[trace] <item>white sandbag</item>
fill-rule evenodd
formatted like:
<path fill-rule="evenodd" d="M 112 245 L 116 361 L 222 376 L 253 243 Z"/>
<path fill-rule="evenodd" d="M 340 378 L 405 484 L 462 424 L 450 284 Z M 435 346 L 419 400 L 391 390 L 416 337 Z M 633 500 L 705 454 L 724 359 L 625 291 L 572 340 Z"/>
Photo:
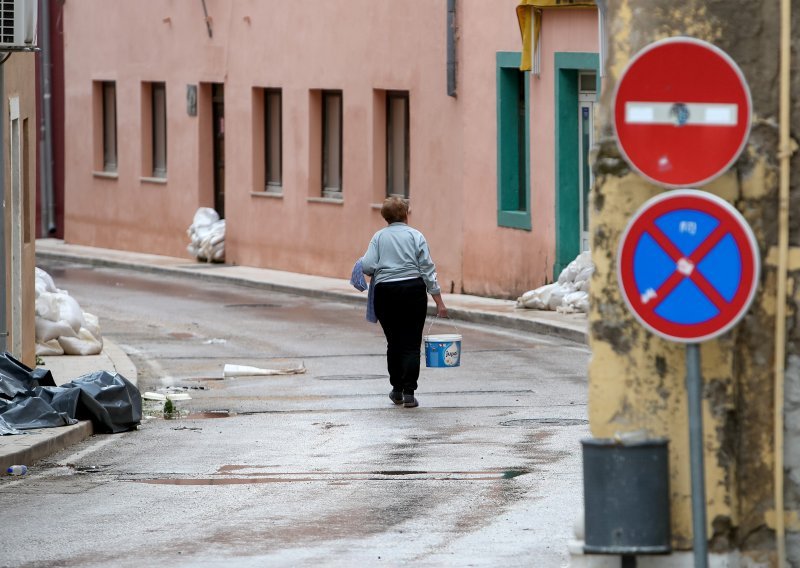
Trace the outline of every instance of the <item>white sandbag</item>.
<path fill-rule="evenodd" d="M 516 306 L 531 309 L 556 310 L 563 313 L 588 312 L 588 297 L 589 285 L 594 269 L 590 252 L 586 251 L 577 256 L 560 274 L 557 282 L 527 292 L 518 298 Z M 573 294 L 580 294 L 580 296 L 573 296 Z"/>
<path fill-rule="evenodd" d="M 211 225 L 220 220 L 218 213 L 213 208 L 201 207 L 194 214 L 192 226 L 199 227 Z"/>
<path fill-rule="evenodd" d="M 57 340 L 54 339 L 43 343 L 39 342 L 35 343 L 35 354 L 38 356 L 44 356 L 63 355 L 64 351 Z"/>
<path fill-rule="evenodd" d="M 588 312 L 589 305 L 587 292 L 578 291 L 567 294 L 564 296 L 561 307 L 568 313 L 580 312 L 584 313 Z M 560 308 L 559 311 L 563 311 Z"/>
<path fill-rule="evenodd" d="M 579 271 L 576 261 L 571 261 L 567 267 L 563 269 L 558 278 L 557 282 L 560 284 L 573 283 Z"/>
<path fill-rule="evenodd" d="M 579 270 L 588 267 L 592 267 L 594 266 L 591 259 L 591 251 L 584 251 L 576 257 L 575 261 Z"/>
<path fill-rule="evenodd" d="M 99 354 L 102 350 L 102 340 L 95 338 L 90 331 L 85 328 L 81 328 L 77 337 L 61 337 L 57 340 L 63 349 L 65 354 L 70 355 L 92 355 Z"/>
<path fill-rule="evenodd" d="M 57 339 L 62 336 L 69 337 L 76 337 L 76 332 L 66 321 L 53 321 L 37 316 L 35 318 L 35 335 L 36 341 L 43 342 L 47 342 L 51 340 Z"/>
<path fill-rule="evenodd" d="M 84 322 L 84 326 L 96 339 L 100 339 L 101 337 L 99 318 L 93 314 L 87 312 L 83 312 Z"/>
<path fill-rule="evenodd" d="M 38 316 L 51 321 L 58 321 L 60 316 L 60 308 L 56 293 L 46 292 L 42 292 L 35 298 L 35 314 Z"/>
<path fill-rule="evenodd" d="M 574 282 L 581 282 L 590 280 L 591 277 L 594 272 L 594 266 L 582 267 L 575 277 Z"/>
<path fill-rule="evenodd" d="M 64 353 L 78 355 L 93 355 L 101 352 L 102 348 L 99 320 L 95 315 L 83 312 L 75 299 L 66 291 L 57 289 L 53 280 L 47 272 L 37 267 L 35 271 L 36 281 L 35 320 L 36 352 L 41 355 L 60 355 Z"/>
<path fill-rule="evenodd" d="M 591 261 L 591 254 L 588 250 L 584 252 L 580 253 L 576 259 L 569 263 L 567 267 L 561 272 L 558 279 L 558 283 L 563 284 L 575 282 L 580 274 L 586 269 L 591 268 L 593 272 L 593 264 Z M 591 275 L 590 271 L 588 275 L 583 275 L 584 279 Z"/>
<path fill-rule="evenodd" d="M 37 288 L 40 284 L 44 288 L 43 292 L 44 291 L 53 293 L 58 291 L 51 276 L 47 272 L 42 269 L 35 267 L 35 277 Z"/>
<path fill-rule="evenodd" d="M 221 220 L 215 210 L 208 208 L 199 208 L 195 214 L 193 222 L 187 231 L 191 242 L 187 247 L 188 252 L 199 260 L 220 262 L 224 261 L 225 219 Z"/>
<path fill-rule="evenodd" d="M 547 284 L 545 285 L 525 293 L 517 300 L 517 306 L 519 306 L 533 310 L 546 310 L 548 305 L 550 302 L 550 297 L 554 290 L 558 287 L 558 283 L 554 282 L 553 284 Z"/>
<path fill-rule="evenodd" d="M 77 333 L 84 324 L 83 313 L 77 301 L 66 293 L 61 293 L 56 295 L 56 299 L 59 307 L 59 320 L 67 322 Z"/>
<path fill-rule="evenodd" d="M 547 309 L 555 311 L 560 305 L 561 307 L 564 297 L 571 291 L 562 286 L 559 286 L 554 289 L 550 295 L 549 300 L 547 305 Z"/>

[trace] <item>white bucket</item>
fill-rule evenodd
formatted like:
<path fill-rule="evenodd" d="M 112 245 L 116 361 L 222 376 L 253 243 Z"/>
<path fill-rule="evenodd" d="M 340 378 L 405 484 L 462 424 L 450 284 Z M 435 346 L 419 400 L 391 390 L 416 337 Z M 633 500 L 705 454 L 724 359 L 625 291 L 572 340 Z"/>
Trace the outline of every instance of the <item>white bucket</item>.
<path fill-rule="evenodd" d="M 462 336 L 459 334 L 436 334 L 436 335 L 424 335 L 426 367 L 437 368 L 457 367 L 460 366 L 460 360 Z"/>

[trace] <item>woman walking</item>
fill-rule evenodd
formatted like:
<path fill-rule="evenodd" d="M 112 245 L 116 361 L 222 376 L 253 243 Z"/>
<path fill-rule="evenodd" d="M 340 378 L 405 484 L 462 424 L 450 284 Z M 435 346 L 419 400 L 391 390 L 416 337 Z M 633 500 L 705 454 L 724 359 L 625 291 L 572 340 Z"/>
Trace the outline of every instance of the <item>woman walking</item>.
<path fill-rule="evenodd" d="M 436 269 L 430 255 L 426 241 L 422 233 L 408 225 L 408 205 L 404 199 L 389 196 L 383 203 L 380 213 L 389 225 L 378 231 L 371 239 L 367 252 L 361 260 L 363 272 L 372 276 L 372 284 L 375 288 L 374 295 L 375 313 L 387 339 L 387 364 L 392 390 L 388 396 L 394 403 L 409 408 L 418 407 L 418 402 L 414 395 L 420 371 L 420 351 L 427 308 L 427 293 L 431 294 L 436 304 L 438 317 L 447 317 L 447 312 L 437 280 Z"/>

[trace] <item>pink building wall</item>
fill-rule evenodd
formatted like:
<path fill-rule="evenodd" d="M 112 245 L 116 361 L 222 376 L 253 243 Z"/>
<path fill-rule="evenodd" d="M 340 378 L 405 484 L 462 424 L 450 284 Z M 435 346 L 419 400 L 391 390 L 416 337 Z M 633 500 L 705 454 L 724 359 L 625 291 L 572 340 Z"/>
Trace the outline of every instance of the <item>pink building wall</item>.
<path fill-rule="evenodd" d="M 210 160 L 209 83 L 225 83 L 226 262 L 345 278 L 374 231 L 384 225 L 376 206 L 384 198 L 382 90 L 410 91 L 410 222 L 427 236 L 444 290 L 511 297 L 551 279 L 554 254 L 553 55 L 554 51 L 597 51 L 596 11 L 571 10 L 545 13 L 541 77 L 531 79 L 531 171 L 532 231 L 497 227 L 496 51 L 521 51 L 514 1 L 458 0 L 458 98 L 446 95 L 446 3 L 425 0 L 321 2 L 311 4 L 276 0 L 206 0 L 214 36 L 209 39 L 200 2 L 82 0 L 64 4 L 66 118 L 65 169 L 65 239 L 71 243 L 188 257 L 186 231 L 198 206 L 213 206 Z M 341 89 L 343 96 L 343 202 L 322 201 L 314 172 L 319 156 L 318 141 L 309 136 L 315 129 L 311 89 Z M 261 147 L 254 140 L 254 88 L 282 88 L 283 114 L 283 194 L 268 197 L 256 186 Z M 142 179 L 142 81 L 166 82 L 168 133 L 168 174 L 165 184 Z M 93 81 L 116 81 L 118 165 L 116 177 L 97 173 L 97 100 L 93 101 Z M 199 85 L 198 117 L 187 115 L 186 85 Z"/>

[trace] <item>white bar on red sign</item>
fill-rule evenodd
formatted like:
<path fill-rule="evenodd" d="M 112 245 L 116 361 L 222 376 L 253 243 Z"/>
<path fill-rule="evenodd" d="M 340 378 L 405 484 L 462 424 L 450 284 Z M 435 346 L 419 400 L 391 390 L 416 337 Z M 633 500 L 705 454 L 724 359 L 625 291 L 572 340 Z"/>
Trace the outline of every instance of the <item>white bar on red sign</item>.
<path fill-rule="evenodd" d="M 670 124 L 678 126 L 688 125 L 707 126 L 736 126 L 738 122 L 738 104 L 704 103 L 634 102 L 625 102 L 625 123 L 630 124 Z"/>

